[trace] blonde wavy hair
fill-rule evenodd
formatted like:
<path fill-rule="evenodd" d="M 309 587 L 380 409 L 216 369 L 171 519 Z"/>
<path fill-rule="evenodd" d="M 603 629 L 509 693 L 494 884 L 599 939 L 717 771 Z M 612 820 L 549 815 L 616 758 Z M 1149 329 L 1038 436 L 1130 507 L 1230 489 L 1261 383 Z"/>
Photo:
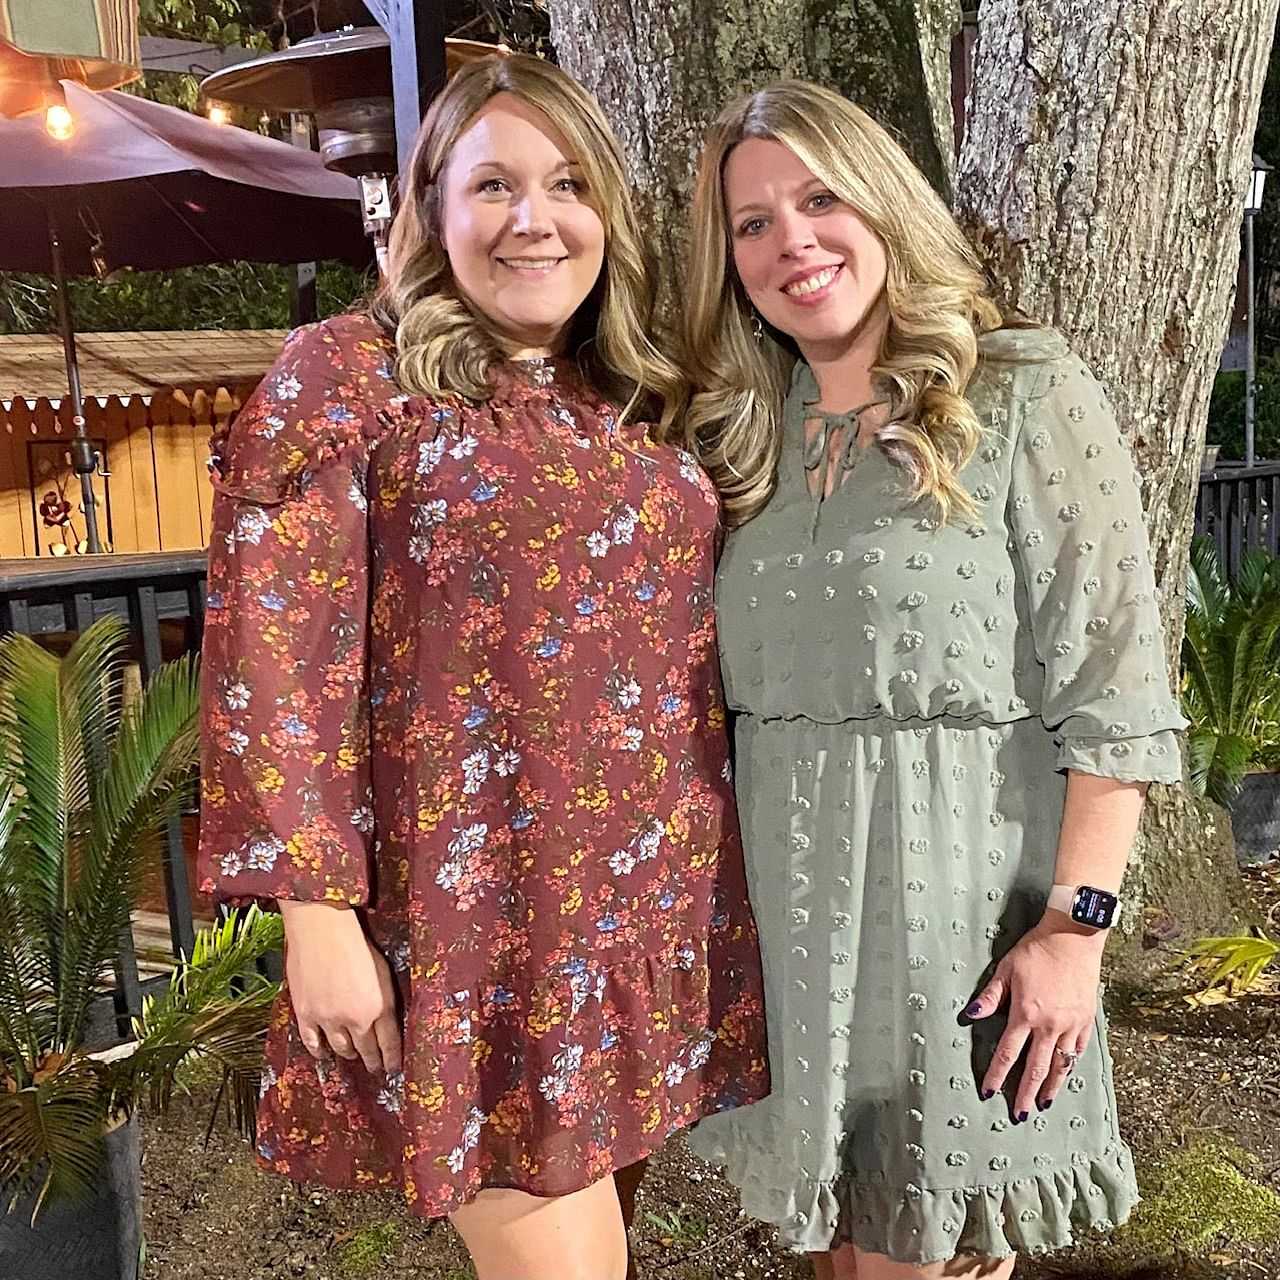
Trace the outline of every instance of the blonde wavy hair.
<path fill-rule="evenodd" d="M 396 340 L 395 378 L 407 392 L 438 398 L 486 399 L 491 391 L 491 367 L 505 358 L 500 338 L 487 319 L 468 305 L 457 288 L 442 241 L 443 181 L 452 148 L 490 98 L 508 92 L 539 111 L 564 136 L 587 181 L 584 198 L 600 215 L 606 236 L 601 277 L 572 320 L 568 347 L 588 384 L 630 412 L 642 410 L 669 422 L 683 385 L 679 369 L 650 337 L 655 297 L 651 264 L 630 195 L 619 145 L 595 100 L 564 71 L 540 59 L 523 55 L 494 55 L 465 65 L 431 104 L 419 132 L 390 237 L 386 276 L 369 305 L 374 317 Z"/>
<path fill-rule="evenodd" d="M 855 212 L 880 239 L 886 248 L 889 324 L 873 375 L 889 385 L 892 414 L 876 441 L 909 476 L 911 497 L 931 501 L 940 519 L 973 512 L 973 501 L 957 477 L 980 440 L 980 424 L 964 393 L 978 362 L 978 334 L 1005 324 L 973 251 L 942 200 L 886 130 L 839 94 L 810 82 L 786 79 L 735 101 L 722 112 L 708 134 L 697 175 L 686 277 L 685 363 L 692 385 L 684 420 L 685 429 L 722 493 L 729 524 L 743 524 L 761 510 L 774 490 L 781 439 L 781 411 L 798 350 L 786 337 L 767 328 L 759 341 L 753 334 L 753 309 L 732 264 L 732 233 L 723 191 L 724 164 L 735 146 L 749 138 L 773 139 L 789 147 L 811 172 Z"/>

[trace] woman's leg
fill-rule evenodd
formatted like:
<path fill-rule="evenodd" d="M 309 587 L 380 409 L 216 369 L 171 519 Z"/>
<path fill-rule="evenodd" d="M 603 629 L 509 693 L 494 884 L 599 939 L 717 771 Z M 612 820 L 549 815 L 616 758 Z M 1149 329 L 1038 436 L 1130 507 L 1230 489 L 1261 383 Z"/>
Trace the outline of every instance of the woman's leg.
<path fill-rule="evenodd" d="M 614 1182 L 621 1211 L 624 1230 L 628 1232 L 634 1220 L 636 1196 L 642 1179 L 647 1167 L 647 1159 L 643 1159 L 614 1172 Z M 637 1280 L 636 1266 L 628 1245 L 628 1260 L 626 1280 Z"/>
<path fill-rule="evenodd" d="M 997 1259 L 961 1256 L 946 1262 L 921 1265 L 897 1262 L 883 1255 L 855 1250 L 857 1280 L 1009 1280 L 1013 1273 L 1016 1258 Z"/>
<path fill-rule="evenodd" d="M 860 1280 L 855 1253 L 851 1245 L 846 1244 L 827 1252 L 809 1254 L 816 1280 Z"/>
<path fill-rule="evenodd" d="M 624 1280 L 627 1270 L 627 1243 L 620 1203 L 612 1175 L 606 1177 L 584 1189 L 561 1197 L 543 1198 L 508 1189 L 488 1189 L 450 1216 L 469 1251 L 479 1280 Z"/>

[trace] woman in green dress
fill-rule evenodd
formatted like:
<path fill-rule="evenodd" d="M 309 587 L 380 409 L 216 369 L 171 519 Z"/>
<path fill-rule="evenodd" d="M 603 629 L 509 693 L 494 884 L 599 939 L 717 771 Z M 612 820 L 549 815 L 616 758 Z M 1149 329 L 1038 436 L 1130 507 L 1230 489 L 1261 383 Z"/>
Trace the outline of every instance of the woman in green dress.
<path fill-rule="evenodd" d="M 1001 317 L 971 251 L 942 202 L 886 132 L 834 92 L 786 81 L 735 102 L 714 125 L 701 165 L 689 264 L 688 355 L 696 386 L 688 420 L 734 524 L 718 571 L 717 599 L 727 692 L 737 715 L 737 784 L 753 899 L 764 950 L 773 1096 L 700 1125 L 694 1149 L 726 1166 L 749 1213 L 777 1224 L 787 1244 L 812 1253 L 819 1278 L 1009 1277 L 1016 1253 L 1064 1247 L 1079 1229 L 1119 1224 L 1137 1198 L 1131 1158 L 1119 1131 L 1098 991 L 1101 957 L 1148 782 L 1179 780 L 1181 715 L 1169 688 L 1157 596 L 1129 445 L 1096 381 L 1058 333 Z"/>

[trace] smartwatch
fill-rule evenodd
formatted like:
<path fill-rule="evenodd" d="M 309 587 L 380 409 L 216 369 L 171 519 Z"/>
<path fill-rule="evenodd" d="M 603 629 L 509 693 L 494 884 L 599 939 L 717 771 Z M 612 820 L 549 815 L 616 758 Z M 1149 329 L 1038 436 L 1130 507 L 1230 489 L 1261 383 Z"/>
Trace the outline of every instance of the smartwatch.
<path fill-rule="evenodd" d="M 1054 884 L 1048 898 L 1047 906 L 1069 916 L 1075 923 L 1098 930 L 1110 929 L 1120 919 L 1120 905 L 1117 895 L 1089 885 L 1073 886 Z"/>

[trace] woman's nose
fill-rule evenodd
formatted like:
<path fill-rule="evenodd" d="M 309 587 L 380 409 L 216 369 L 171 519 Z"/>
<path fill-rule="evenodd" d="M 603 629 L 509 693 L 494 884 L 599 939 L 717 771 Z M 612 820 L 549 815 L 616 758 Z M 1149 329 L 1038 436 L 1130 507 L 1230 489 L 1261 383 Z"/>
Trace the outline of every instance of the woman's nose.
<path fill-rule="evenodd" d="M 547 200 L 541 192 L 528 192 L 514 205 L 512 228 L 515 233 L 534 238 L 544 238 L 552 233 L 553 225 Z"/>
<path fill-rule="evenodd" d="M 785 256 L 792 256 L 815 247 L 816 239 L 811 221 L 797 211 L 788 211 L 779 216 L 777 224 L 781 251 Z"/>

